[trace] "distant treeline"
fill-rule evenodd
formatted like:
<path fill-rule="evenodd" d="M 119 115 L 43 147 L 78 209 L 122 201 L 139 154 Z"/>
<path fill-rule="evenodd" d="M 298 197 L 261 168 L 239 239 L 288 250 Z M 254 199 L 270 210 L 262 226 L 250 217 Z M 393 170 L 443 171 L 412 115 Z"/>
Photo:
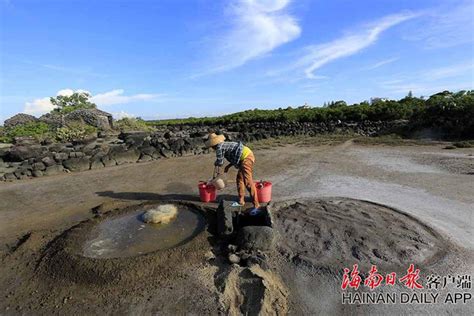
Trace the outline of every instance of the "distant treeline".
<path fill-rule="evenodd" d="M 243 122 L 289 122 L 293 121 L 302 122 L 321 122 L 338 121 L 347 122 L 376 121 L 409 120 L 410 129 L 429 128 L 436 128 L 450 136 L 468 138 L 474 138 L 474 90 L 454 92 L 444 91 L 433 95 L 426 99 L 411 96 L 411 93 L 400 100 L 376 100 L 371 103 L 366 101 L 348 106 L 344 101 L 333 102 L 322 107 L 306 107 L 266 110 L 255 109 L 217 117 L 192 118 L 149 121 L 146 123 L 153 126 L 168 125 L 214 125 Z"/>

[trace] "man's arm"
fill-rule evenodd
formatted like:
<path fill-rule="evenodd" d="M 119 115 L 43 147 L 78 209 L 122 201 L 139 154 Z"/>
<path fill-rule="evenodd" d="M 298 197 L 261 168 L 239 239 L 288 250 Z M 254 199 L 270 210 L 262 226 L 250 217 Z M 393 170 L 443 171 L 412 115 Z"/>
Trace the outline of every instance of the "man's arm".
<path fill-rule="evenodd" d="M 225 167 L 224 172 L 225 173 L 227 173 L 232 166 L 232 163 L 230 163 Z"/>

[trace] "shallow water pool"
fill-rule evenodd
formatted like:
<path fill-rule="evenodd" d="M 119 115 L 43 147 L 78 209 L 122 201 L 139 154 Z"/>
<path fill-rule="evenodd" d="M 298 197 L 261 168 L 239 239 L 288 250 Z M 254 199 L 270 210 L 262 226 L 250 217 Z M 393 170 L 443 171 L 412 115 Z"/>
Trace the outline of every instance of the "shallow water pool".
<path fill-rule="evenodd" d="M 178 210 L 178 214 L 176 218 L 168 224 L 146 224 L 141 220 L 141 216 L 146 210 L 141 210 L 105 220 L 101 222 L 90 231 L 90 236 L 85 243 L 83 247 L 83 255 L 87 257 L 96 258 L 119 258 L 136 256 L 160 250 L 168 249 L 182 245 L 190 241 L 205 228 L 205 220 L 203 216 L 196 212 L 182 207 Z"/>

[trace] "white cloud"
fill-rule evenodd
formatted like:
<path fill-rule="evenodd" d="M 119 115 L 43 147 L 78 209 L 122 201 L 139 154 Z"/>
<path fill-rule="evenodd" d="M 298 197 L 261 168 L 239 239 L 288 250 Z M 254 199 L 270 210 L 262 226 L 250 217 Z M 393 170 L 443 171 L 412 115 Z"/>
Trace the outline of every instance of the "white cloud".
<path fill-rule="evenodd" d="M 465 74 L 469 74 L 473 75 L 474 63 L 473 61 L 467 61 L 467 62 L 433 69 L 429 70 L 424 73 L 424 77 L 428 80 L 436 80 L 464 75 Z"/>
<path fill-rule="evenodd" d="M 473 83 L 468 81 L 464 82 L 448 83 L 434 84 L 431 82 L 416 81 L 416 78 L 412 81 L 408 81 L 405 83 L 386 85 L 383 87 L 390 93 L 394 93 L 398 94 L 402 93 L 406 94 L 410 91 L 417 95 L 423 95 L 428 96 L 438 92 L 446 90 L 453 91 L 466 90 L 470 90 L 474 89 Z"/>
<path fill-rule="evenodd" d="M 388 29 L 396 25 L 413 18 L 419 15 L 412 13 L 402 13 L 400 14 L 390 15 L 385 17 L 373 24 L 357 32 L 342 37 L 327 43 L 306 47 L 306 54 L 296 62 L 292 68 L 304 68 L 305 75 L 309 79 L 315 78 L 314 71 L 329 63 L 341 58 L 353 55 L 370 46 L 376 42 L 381 34 Z"/>
<path fill-rule="evenodd" d="M 380 61 L 364 69 L 367 70 L 372 70 L 383 66 L 394 62 L 398 60 L 400 58 L 397 57 L 393 58 L 392 58 Z"/>
<path fill-rule="evenodd" d="M 95 95 L 91 98 L 91 102 L 95 103 L 98 105 L 111 105 L 129 103 L 136 101 L 146 101 L 153 100 L 164 95 L 160 94 L 139 94 L 127 96 L 128 95 L 123 95 L 124 91 L 123 89 L 117 89 L 111 91 L 100 94 Z"/>
<path fill-rule="evenodd" d="M 425 19 L 421 20 L 416 26 L 416 31 L 405 35 L 404 40 L 420 41 L 424 43 L 425 47 L 431 49 L 451 47 L 463 44 L 474 42 L 474 38 L 472 34 L 474 27 L 474 2 L 469 0 L 461 2 L 458 6 L 454 6 L 449 2 L 427 15 Z"/>
<path fill-rule="evenodd" d="M 113 112 L 111 113 L 115 119 L 130 118 L 134 118 L 135 116 L 135 115 L 128 113 L 122 110 L 122 111 L 117 112 Z"/>
<path fill-rule="evenodd" d="M 45 97 L 45 98 L 36 99 L 30 102 L 26 102 L 25 105 L 23 112 L 27 114 L 34 115 L 41 115 L 45 113 L 49 112 L 54 109 L 55 106 L 50 102 L 50 98 L 49 97 Z"/>
<path fill-rule="evenodd" d="M 231 27 L 228 31 L 217 40 L 215 51 L 211 69 L 205 73 L 214 73 L 229 70 L 241 66 L 249 61 L 262 56 L 270 52 L 276 48 L 299 37 L 301 30 L 294 17 L 288 14 L 287 10 L 290 0 L 236 0 L 231 2 L 229 8 Z"/>
<path fill-rule="evenodd" d="M 57 92 L 57 96 L 70 96 L 74 93 L 86 93 L 90 95 L 91 93 L 89 91 L 80 89 L 75 90 L 69 89 L 64 89 Z"/>
<path fill-rule="evenodd" d="M 90 101 L 100 106 L 105 106 L 121 104 L 125 104 L 137 101 L 154 101 L 164 95 L 160 94 L 146 94 L 124 95 L 124 89 L 117 89 L 108 92 L 92 95 Z M 32 115 L 42 115 L 54 109 L 54 105 L 50 101 L 49 97 L 35 99 L 30 102 L 26 102 L 23 112 Z M 67 88 L 58 91 L 56 95 L 69 96 L 76 92 L 82 92 L 91 94 L 89 91 L 80 89 L 75 90 Z M 120 115 L 132 117 L 133 116 L 122 111 L 117 113 Z"/>
<path fill-rule="evenodd" d="M 401 75 L 397 78 L 392 79 L 380 82 L 380 87 L 392 93 L 406 93 L 410 91 L 417 94 L 423 94 L 427 95 L 445 90 L 450 90 L 454 91 L 461 90 L 474 89 L 474 81 L 471 75 L 470 79 L 466 78 L 471 74 L 474 67 L 472 61 L 466 61 L 464 62 L 436 68 L 431 68 L 426 70 L 418 71 L 409 74 Z"/>

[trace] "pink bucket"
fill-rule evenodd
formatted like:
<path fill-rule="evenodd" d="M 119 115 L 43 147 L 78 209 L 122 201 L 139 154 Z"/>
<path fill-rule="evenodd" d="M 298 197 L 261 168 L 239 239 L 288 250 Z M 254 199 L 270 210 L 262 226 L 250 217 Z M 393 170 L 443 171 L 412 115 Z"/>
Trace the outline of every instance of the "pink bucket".
<path fill-rule="evenodd" d="M 271 201 L 272 189 L 272 183 L 268 181 L 258 181 L 260 182 L 255 182 L 256 189 L 257 191 L 258 201 L 262 203 L 267 203 Z"/>
<path fill-rule="evenodd" d="M 200 197 L 201 202 L 211 202 L 216 200 L 216 190 L 215 186 L 211 184 L 207 184 L 206 182 L 201 181 L 198 185 Z"/>

